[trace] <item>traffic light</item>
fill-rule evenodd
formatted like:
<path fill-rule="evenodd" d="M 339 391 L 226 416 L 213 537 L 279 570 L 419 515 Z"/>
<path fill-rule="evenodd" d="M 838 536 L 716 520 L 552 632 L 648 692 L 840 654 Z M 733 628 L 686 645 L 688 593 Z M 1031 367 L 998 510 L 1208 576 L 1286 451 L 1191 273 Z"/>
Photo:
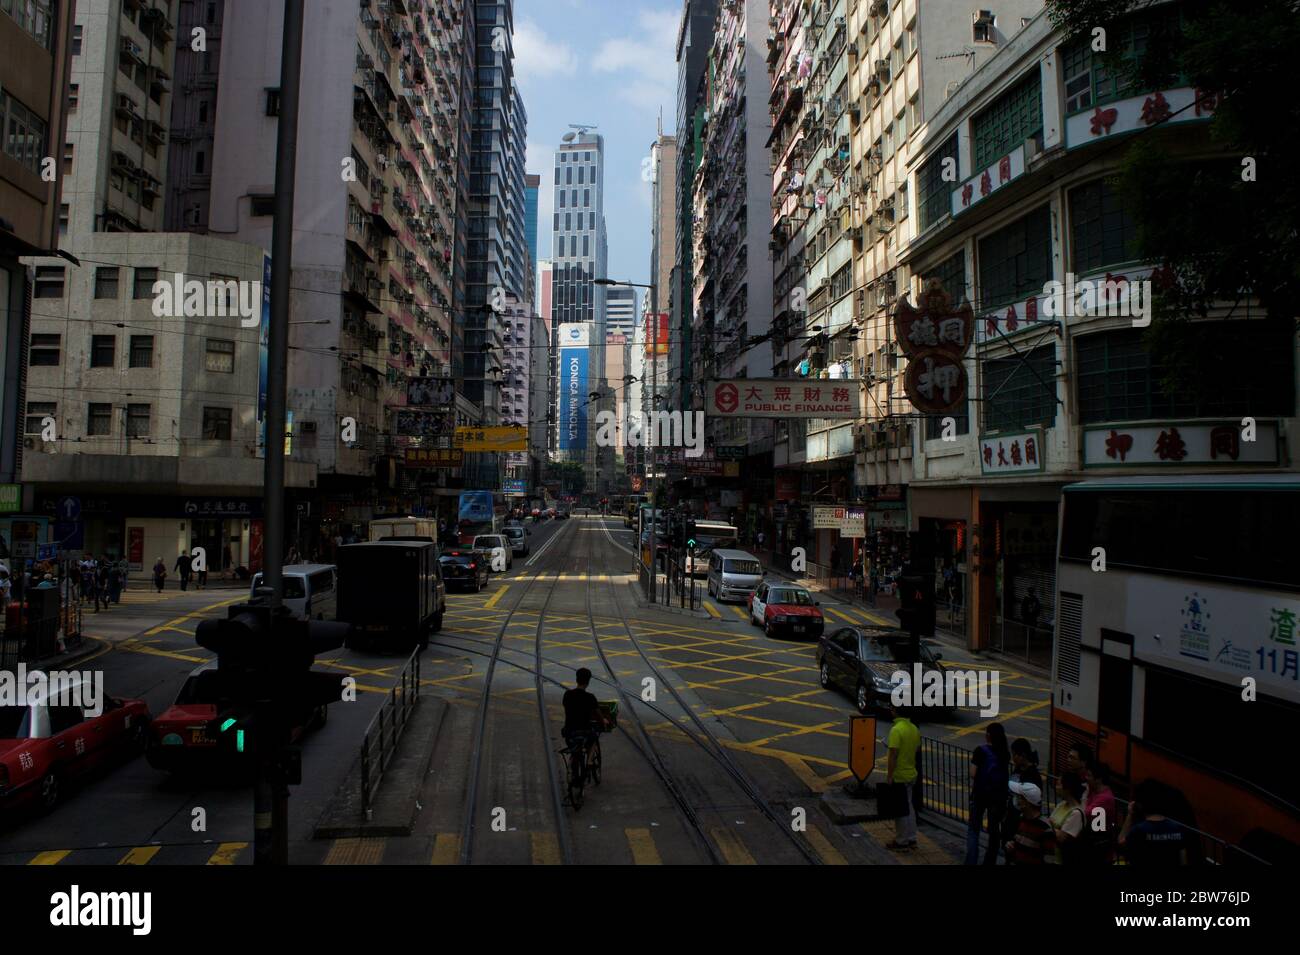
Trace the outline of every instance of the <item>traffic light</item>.
<path fill-rule="evenodd" d="M 898 591 L 900 605 L 896 612 L 902 628 L 916 635 L 933 636 L 935 628 L 935 602 L 933 582 L 933 576 L 928 574 L 905 574 L 898 579 Z"/>
<path fill-rule="evenodd" d="M 693 549 L 697 546 L 696 535 L 696 525 L 694 519 L 688 517 L 685 521 L 685 525 L 686 547 Z"/>

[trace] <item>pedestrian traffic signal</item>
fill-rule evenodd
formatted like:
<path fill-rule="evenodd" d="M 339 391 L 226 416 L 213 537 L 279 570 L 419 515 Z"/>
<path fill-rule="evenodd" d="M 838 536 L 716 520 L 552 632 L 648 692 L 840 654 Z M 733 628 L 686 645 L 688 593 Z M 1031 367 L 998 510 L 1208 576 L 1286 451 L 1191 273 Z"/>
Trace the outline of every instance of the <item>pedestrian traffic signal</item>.
<path fill-rule="evenodd" d="M 924 574 L 905 574 L 898 579 L 898 591 L 900 605 L 896 612 L 902 628 L 915 635 L 933 635 L 935 628 L 935 606 L 933 576 Z"/>

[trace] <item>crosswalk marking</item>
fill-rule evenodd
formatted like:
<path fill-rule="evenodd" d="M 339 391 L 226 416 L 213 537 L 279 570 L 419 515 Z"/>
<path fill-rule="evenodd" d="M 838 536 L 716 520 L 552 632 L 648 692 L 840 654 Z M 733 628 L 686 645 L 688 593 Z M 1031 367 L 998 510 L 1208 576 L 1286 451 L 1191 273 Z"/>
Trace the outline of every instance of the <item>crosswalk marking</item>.
<path fill-rule="evenodd" d="M 636 865 L 659 865 L 663 863 L 656 846 L 650 828 L 626 828 L 625 834 Z"/>
<path fill-rule="evenodd" d="M 756 865 L 754 858 L 735 835 L 726 829 L 714 828 L 710 833 L 728 865 Z"/>
<path fill-rule="evenodd" d="M 124 856 L 119 860 L 118 865 L 147 865 L 160 850 L 160 846 L 143 846 L 133 848 Z"/>
<path fill-rule="evenodd" d="M 451 833 L 438 833 L 435 837 L 433 850 L 430 862 L 434 865 L 454 865 L 458 863 L 460 854 L 460 835 Z"/>
<path fill-rule="evenodd" d="M 208 865 L 234 865 L 237 858 L 242 851 L 248 847 L 248 842 L 221 843 L 206 863 Z"/>
<path fill-rule="evenodd" d="M 833 846 L 828 838 L 815 826 L 809 826 L 805 833 L 807 838 L 825 865 L 847 865 L 848 863 L 844 856 Z"/>
<path fill-rule="evenodd" d="M 531 836 L 531 856 L 533 865 L 561 865 L 561 859 L 558 839 L 555 833 L 547 832 L 533 832 Z"/>
<path fill-rule="evenodd" d="M 41 852 L 28 862 L 28 865 L 54 865 L 58 864 L 70 854 L 70 850 L 52 850 Z"/>
<path fill-rule="evenodd" d="M 325 865 L 371 865 L 380 863 L 386 839 L 370 837 L 368 838 L 344 838 L 335 840 L 324 860 Z"/>

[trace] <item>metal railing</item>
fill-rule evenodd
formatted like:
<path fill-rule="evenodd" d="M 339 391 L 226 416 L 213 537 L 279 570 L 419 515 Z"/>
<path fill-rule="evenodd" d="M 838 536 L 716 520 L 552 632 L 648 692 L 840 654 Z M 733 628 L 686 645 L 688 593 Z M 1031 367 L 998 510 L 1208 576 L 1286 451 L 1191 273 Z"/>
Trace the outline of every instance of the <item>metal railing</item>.
<path fill-rule="evenodd" d="M 8 600 L 0 601 L 0 664 L 0 670 L 12 670 L 20 663 L 34 663 L 78 646 L 82 640 L 82 608 L 83 598 L 79 583 L 67 572 L 71 562 L 62 560 L 41 562 L 33 572 L 31 583 L 24 589 L 16 578 L 11 578 Z M 47 569 L 55 576 L 57 598 L 46 597 L 49 588 L 40 589 L 39 599 L 33 594 Z M 18 561 L 13 561 L 16 574 L 21 573 Z"/>
<path fill-rule="evenodd" d="M 411 655 L 398 677 L 398 684 L 394 686 L 365 731 L 361 747 L 361 787 L 362 807 L 367 819 L 371 819 L 373 798 L 395 753 L 402 734 L 419 699 L 420 689 L 420 652 L 417 648 Z"/>
<path fill-rule="evenodd" d="M 964 823 L 968 823 L 970 811 L 969 799 L 971 784 L 969 773 L 972 752 L 938 739 L 922 737 L 917 760 L 921 797 L 921 808 Z M 1178 823 L 1184 830 L 1198 835 L 1205 865 L 1268 865 L 1267 861 L 1231 843 L 1189 825 Z M 1043 812 L 1049 814 L 1058 801 L 1057 778 L 1043 773 Z M 1116 796 L 1117 817 L 1111 830 L 1116 837 L 1123 825 L 1129 802 Z"/>
<path fill-rule="evenodd" d="M 991 650 L 1023 660 L 1027 663 L 1049 670 L 1052 662 L 1053 632 L 1052 627 L 1030 626 L 1018 621 L 999 616 L 994 619 L 993 631 L 991 637 Z"/>

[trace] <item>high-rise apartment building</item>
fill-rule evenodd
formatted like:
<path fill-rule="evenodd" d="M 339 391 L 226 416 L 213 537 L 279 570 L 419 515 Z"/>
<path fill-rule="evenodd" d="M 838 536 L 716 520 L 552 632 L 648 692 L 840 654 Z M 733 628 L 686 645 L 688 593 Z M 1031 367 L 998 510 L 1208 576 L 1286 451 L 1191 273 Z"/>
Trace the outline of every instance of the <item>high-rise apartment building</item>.
<path fill-rule="evenodd" d="M 165 225 L 168 231 L 207 232 L 213 155 L 215 150 L 216 110 L 219 90 L 222 28 L 227 4 L 202 0 L 179 0 L 177 7 L 177 35 L 190 41 L 177 44 L 169 132 L 169 159 L 166 183 Z M 195 49 L 195 30 L 200 31 L 200 49 Z"/>
<path fill-rule="evenodd" d="M 532 289 L 533 302 L 537 302 L 536 273 L 539 262 L 538 256 L 539 200 L 541 178 L 540 174 L 525 174 L 525 215 L 524 226 L 529 255 L 530 270 L 525 280 Z"/>
<path fill-rule="evenodd" d="M 630 337 L 637 318 L 637 291 L 634 287 L 614 286 L 606 289 L 606 341 L 611 335 L 618 334 Z"/>

